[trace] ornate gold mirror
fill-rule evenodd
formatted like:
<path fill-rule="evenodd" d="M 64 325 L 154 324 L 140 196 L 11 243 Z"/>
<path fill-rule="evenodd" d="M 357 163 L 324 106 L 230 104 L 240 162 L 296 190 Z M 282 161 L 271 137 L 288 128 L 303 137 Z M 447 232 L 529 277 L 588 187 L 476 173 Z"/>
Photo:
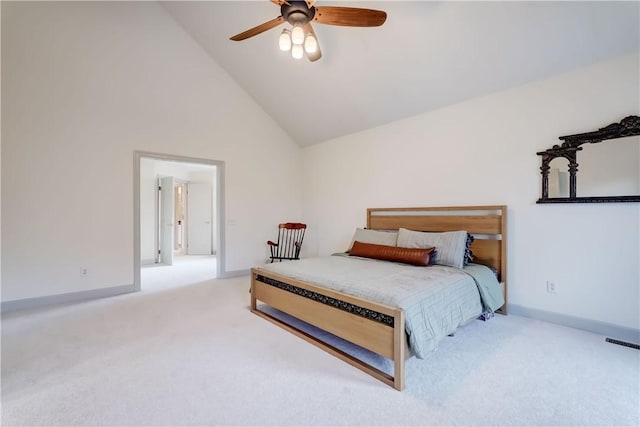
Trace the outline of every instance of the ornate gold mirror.
<path fill-rule="evenodd" d="M 538 153 L 542 158 L 541 172 L 542 176 L 542 196 L 536 203 L 597 203 L 620 202 L 640 202 L 640 116 L 628 116 L 618 123 L 614 123 L 595 131 L 559 137 L 564 143 Z M 580 197 L 578 193 L 578 152 L 580 152 L 581 178 Z M 591 145 L 583 147 L 584 143 Z"/>

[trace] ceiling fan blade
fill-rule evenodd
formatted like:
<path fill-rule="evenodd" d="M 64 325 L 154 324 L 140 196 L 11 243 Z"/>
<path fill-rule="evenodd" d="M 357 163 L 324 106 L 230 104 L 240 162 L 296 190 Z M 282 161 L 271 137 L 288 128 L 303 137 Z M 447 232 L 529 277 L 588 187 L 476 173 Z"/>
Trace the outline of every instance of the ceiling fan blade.
<path fill-rule="evenodd" d="M 322 55 L 319 43 L 318 41 L 317 48 L 316 52 L 310 54 L 305 52 L 309 61 L 314 62 L 320 59 Z M 317 37 L 310 23 L 307 22 L 304 26 L 305 33 L 313 35 L 317 42 Z"/>
<path fill-rule="evenodd" d="M 343 26 L 366 27 L 381 26 L 385 21 L 387 16 L 386 12 L 377 10 L 356 8 L 344 7 L 324 6 L 326 7 L 316 7 L 314 21 L 323 24 Z"/>
<path fill-rule="evenodd" d="M 268 21 L 255 27 L 229 38 L 234 41 L 241 41 L 259 34 L 263 32 L 273 28 L 285 22 L 284 17 L 280 16 L 270 21 Z"/>

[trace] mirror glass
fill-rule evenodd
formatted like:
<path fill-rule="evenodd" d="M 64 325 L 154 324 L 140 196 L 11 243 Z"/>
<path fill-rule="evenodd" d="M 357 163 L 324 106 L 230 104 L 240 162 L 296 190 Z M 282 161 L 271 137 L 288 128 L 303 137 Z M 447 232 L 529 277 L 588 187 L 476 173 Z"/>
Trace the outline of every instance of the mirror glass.
<path fill-rule="evenodd" d="M 580 197 L 597 196 L 613 196 L 640 195 L 640 135 L 603 141 L 599 143 L 582 145 L 582 150 L 577 153 L 577 160 L 578 166 L 576 195 Z M 551 188 L 553 168 L 559 167 L 560 173 L 560 182 L 562 182 L 562 171 L 568 172 L 566 159 L 554 159 L 550 164 L 551 168 L 549 182 L 550 186 L 549 197 L 568 197 L 568 185 L 565 195 L 556 196 L 552 195 Z M 564 166 L 554 166 L 557 160 L 561 165 L 564 160 Z M 566 178 L 568 184 L 568 173 Z"/>
<path fill-rule="evenodd" d="M 549 178 L 549 198 L 569 197 L 569 163 L 567 159 L 562 157 L 558 157 L 553 159 L 550 163 Z"/>

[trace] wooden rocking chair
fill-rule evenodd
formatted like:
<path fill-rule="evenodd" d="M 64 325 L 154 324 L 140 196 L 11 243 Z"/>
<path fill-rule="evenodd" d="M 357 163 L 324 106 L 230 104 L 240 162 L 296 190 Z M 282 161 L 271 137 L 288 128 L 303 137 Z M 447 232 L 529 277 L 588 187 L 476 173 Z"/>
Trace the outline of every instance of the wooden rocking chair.
<path fill-rule="evenodd" d="M 298 260 L 303 240 L 307 225 L 302 223 L 283 223 L 278 225 L 278 237 L 277 242 L 269 241 L 266 243 L 269 245 L 271 254 L 271 260 L 272 264 L 276 260 L 280 261 L 285 260 Z"/>

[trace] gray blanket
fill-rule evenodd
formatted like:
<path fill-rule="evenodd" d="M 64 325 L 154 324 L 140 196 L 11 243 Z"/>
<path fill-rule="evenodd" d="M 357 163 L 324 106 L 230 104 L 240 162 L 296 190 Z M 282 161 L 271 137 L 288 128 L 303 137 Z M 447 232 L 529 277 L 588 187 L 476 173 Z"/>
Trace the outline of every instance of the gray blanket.
<path fill-rule="evenodd" d="M 485 312 L 492 312 L 504 304 L 501 288 L 493 272 L 485 266 L 472 264 L 462 269 L 438 265 L 421 267 L 357 257 L 351 257 L 343 254 L 263 265 L 262 269 L 345 293 L 353 296 L 404 309 L 409 346 L 418 358 L 435 349 L 442 338 L 454 332 L 457 328 Z"/>

